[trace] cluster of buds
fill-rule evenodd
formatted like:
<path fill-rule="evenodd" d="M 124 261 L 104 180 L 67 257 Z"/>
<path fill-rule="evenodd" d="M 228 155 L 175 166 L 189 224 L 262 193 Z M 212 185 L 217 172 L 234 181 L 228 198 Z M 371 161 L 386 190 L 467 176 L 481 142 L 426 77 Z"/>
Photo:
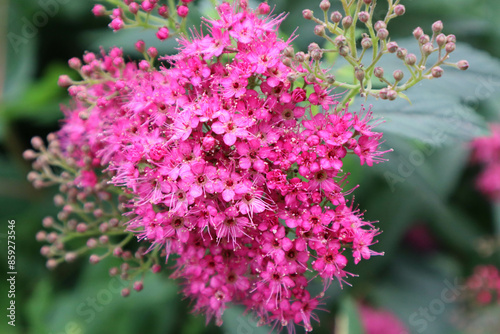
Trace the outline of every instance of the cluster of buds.
<path fill-rule="evenodd" d="M 157 30 L 156 37 L 161 40 L 165 40 L 171 36 L 170 31 L 186 33 L 186 18 L 189 13 L 189 5 L 193 0 L 181 0 L 178 5 L 174 5 L 174 1 L 169 1 L 168 5 L 164 4 L 160 4 L 160 0 L 143 0 L 139 1 L 125 0 L 105 0 L 113 7 L 108 9 L 103 5 L 97 4 L 93 7 L 92 11 L 95 16 L 109 16 L 111 20 L 109 27 L 116 31 L 127 28 L 141 27 L 144 28 L 151 28 Z"/>
<path fill-rule="evenodd" d="M 330 1 L 322 0 L 319 6 L 323 14 L 320 19 L 309 9 L 303 10 L 303 17 L 308 20 L 312 20 L 318 24 L 314 30 L 315 34 L 325 39 L 331 48 L 320 49 L 315 43 L 309 49 L 309 54 L 297 53 L 294 57 L 300 64 L 294 66 L 306 69 L 308 79 L 314 79 L 326 86 L 341 87 L 351 92 L 343 99 L 346 101 L 358 94 L 362 96 L 373 96 L 377 98 L 393 100 L 399 97 L 407 98 L 402 92 L 406 90 L 422 80 L 442 77 L 444 66 L 454 67 L 465 71 L 469 66 L 467 61 L 463 60 L 453 63 L 448 62 L 450 55 L 456 48 L 456 39 L 454 35 L 446 35 L 442 33 L 443 25 L 441 21 L 435 22 L 432 26 L 432 36 L 426 35 L 420 26 L 414 30 L 413 35 L 417 39 L 420 52 L 416 55 L 401 47 L 395 42 L 390 40 L 388 25 L 391 19 L 401 16 L 405 13 L 405 7 L 397 1 L 388 0 L 388 10 L 384 19 L 373 22 L 376 5 L 376 1 L 368 0 L 349 1 L 341 0 L 344 14 L 339 11 L 330 12 Z M 328 51 L 345 59 L 353 69 L 353 79 L 348 82 L 342 82 L 327 74 L 319 65 L 322 55 Z M 394 71 L 391 77 L 385 75 L 383 68 L 376 65 L 385 54 L 394 54 L 401 63 L 402 68 Z M 437 53 L 437 59 L 432 65 L 428 65 L 430 56 Z M 358 39 L 359 29 L 364 30 L 361 39 Z M 384 87 L 380 88 L 376 81 L 380 81 Z M 406 70 L 407 79 L 402 69 Z"/>
<path fill-rule="evenodd" d="M 92 160 L 87 157 L 77 161 L 68 155 L 66 150 L 73 151 L 73 147 L 66 147 L 63 153 L 58 135 L 52 133 L 47 136 L 48 145 L 46 146 L 40 137 L 33 137 L 32 142 L 33 150 L 24 151 L 24 157 L 32 161 L 33 171 L 29 173 L 28 178 L 36 188 L 58 185 L 59 193 L 54 196 L 54 204 L 61 209 L 55 217 L 44 217 L 42 224 L 45 229 L 38 232 L 36 236 L 37 241 L 48 243 L 41 248 L 41 254 L 47 258 L 46 264 L 49 269 L 53 269 L 62 262 L 74 262 L 79 256 L 90 253 L 89 262 L 95 264 L 110 256 L 122 259 L 121 271 L 116 268 L 110 269 L 110 276 L 120 274 L 121 278 L 130 281 L 130 287 L 122 289 L 122 295 L 127 296 L 132 288 L 140 292 L 144 275 L 149 269 L 157 273 L 160 269 L 159 258 L 162 254 L 157 250 L 153 252 L 146 252 L 148 245 L 131 242 L 135 237 L 124 229 L 126 219 L 123 215 L 128 198 L 125 194 L 115 195 L 118 190 L 108 184 L 109 175 L 97 173 L 92 169 Z M 83 147 L 83 151 L 89 151 L 90 147 Z"/>

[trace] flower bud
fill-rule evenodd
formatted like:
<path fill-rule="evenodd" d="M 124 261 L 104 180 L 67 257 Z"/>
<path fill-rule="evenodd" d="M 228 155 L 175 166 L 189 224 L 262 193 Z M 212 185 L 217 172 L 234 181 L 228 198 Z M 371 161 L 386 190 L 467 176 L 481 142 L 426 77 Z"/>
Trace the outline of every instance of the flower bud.
<path fill-rule="evenodd" d="M 404 48 L 398 48 L 396 52 L 396 56 L 400 59 L 404 60 L 407 54 L 407 50 Z"/>
<path fill-rule="evenodd" d="M 430 55 L 434 50 L 434 45 L 433 47 L 432 43 L 427 43 L 423 45 L 422 49 L 424 54 L 426 55 Z"/>
<path fill-rule="evenodd" d="M 151 271 L 154 273 L 157 273 L 161 271 L 161 266 L 159 264 L 155 264 L 151 267 Z"/>
<path fill-rule="evenodd" d="M 122 297 L 128 297 L 130 294 L 130 290 L 129 288 L 126 288 L 122 289 L 121 293 Z"/>
<path fill-rule="evenodd" d="M 113 267 L 109 269 L 109 275 L 112 277 L 118 275 L 119 271 L 120 270 L 116 267 Z"/>
<path fill-rule="evenodd" d="M 421 45 L 423 45 L 430 42 L 430 37 L 426 34 L 424 34 L 420 36 L 418 40 Z"/>
<path fill-rule="evenodd" d="M 54 269 L 57 265 L 57 261 L 54 259 L 49 259 L 46 263 L 46 267 L 50 270 Z"/>
<path fill-rule="evenodd" d="M 389 35 L 389 31 L 387 29 L 383 28 L 382 28 L 377 31 L 377 37 L 382 40 L 383 40 L 387 39 Z"/>
<path fill-rule="evenodd" d="M 375 77 L 380 78 L 382 78 L 384 75 L 384 71 L 382 67 L 375 67 L 374 72 Z"/>
<path fill-rule="evenodd" d="M 74 58 L 69 59 L 68 63 L 69 67 L 73 69 L 78 70 L 81 68 L 82 64 L 80 59 L 76 57 L 72 57 Z"/>
<path fill-rule="evenodd" d="M 301 51 L 300 51 L 295 54 L 295 60 L 301 63 L 302 62 L 304 62 L 306 57 L 305 58 L 305 53 Z"/>
<path fill-rule="evenodd" d="M 434 22 L 432 25 L 432 31 L 435 33 L 440 33 L 443 29 L 443 25 L 442 21 L 439 20 L 439 21 Z"/>
<path fill-rule="evenodd" d="M 293 58 L 294 56 L 294 50 L 292 46 L 289 46 L 284 49 L 283 54 L 286 56 L 284 57 Z"/>
<path fill-rule="evenodd" d="M 308 46 L 308 51 L 309 53 L 316 49 L 320 49 L 319 45 L 318 44 L 313 42 L 314 43 L 310 43 Z"/>
<path fill-rule="evenodd" d="M 345 45 L 346 41 L 347 41 L 345 36 L 341 35 L 338 35 L 334 40 L 334 44 L 339 48 L 344 45 Z"/>
<path fill-rule="evenodd" d="M 147 54 L 152 58 L 156 58 L 158 56 L 158 52 L 156 48 L 154 47 L 150 47 L 149 49 L 148 47 Z"/>
<path fill-rule="evenodd" d="M 386 48 L 387 46 L 387 51 L 390 53 L 395 53 L 399 48 L 398 44 L 395 42 L 389 42 L 388 44 L 387 42 Z"/>
<path fill-rule="evenodd" d="M 58 79 L 58 85 L 61 87 L 68 87 L 72 85 L 74 83 L 68 75 L 60 75 Z"/>
<path fill-rule="evenodd" d="M 331 5 L 329 1 L 327 0 L 322 0 L 320 3 L 319 7 L 324 11 L 328 11 Z"/>
<path fill-rule="evenodd" d="M 457 67 L 461 70 L 467 70 L 469 67 L 469 63 L 465 60 L 459 60 L 461 61 L 457 62 Z"/>
<path fill-rule="evenodd" d="M 177 8 L 177 13 L 179 17 L 184 18 L 189 14 L 189 8 L 187 6 L 183 5 L 182 5 Z"/>
<path fill-rule="evenodd" d="M 99 263 L 101 259 L 100 259 L 98 255 L 94 254 L 92 254 L 89 259 L 89 261 L 91 264 L 95 264 Z"/>
<path fill-rule="evenodd" d="M 342 19 L 342 25 L 344 29 L 347 29 L 352 25 L 353 21 L 352 17 L 351 16 L 347 16 Z"/>
<path fill-rule="evenodd" d="M 376 22 L 374 26 L 375 31 L 377 31 L 381 29 L 386 29 L 387 27 L 386 23 L 383 21 L 380 20 Z"/>
<path fill-rule="evenodd" d="M 133 286 L 134 290 L 139 291 L 141 291 L 143 288 L 143 283 L 141 281 L 137 281 L 135 282 L 134 282 Z"/>
<path fill-rule="evenodd" d="M 306 9 L 304 10 L 303 10 L 302 14 L 304 18 L 304 19 L 309 20 L 311 20 L 313 17 L 313 12 L 311 10 L 307 9 Z"/>
<path fill-rule="evenodd" d="M 451 34 L 447 36 L 447 43 L 456 43 L 456 36 L 452 34 Z"/>
<path fill-rule="evenodd" d="M 316 49 L 311 52 L 311 58 L 317 61 L 321 60 L 321 59 L 323 56 L 323 51 L 320 49 Z"/>
<path fill-rule="evenodd" d="M 108 243 L 109 241 L 109 237 L 106 235 L 101 235 L 99 238 L 99 243 L 104 245 Z"/>
<path fill-rule="evenodd" d="M 405 58 L 405 63 L 410 66 L 412 66 L 416 64 L 417 60 L 417 58 L 415 54 L 409 53 L 411 54 L 407 54 L 407 56 Z"/>
<path fill-rule="evenodd" d="M 436 38 L 437 45 L 440 47 L 444 46 L 446 43 L 446 36 L 443 34 L 439 34 Z"/>
<path fill-rule="evenodd" d="M 349 47 L 347 46 L 343 46 L 341 47 L 340 47 L 338 51 L 340 55 L 344 57 L 348 55 L 350 51 Z"/>
<path fill-rule="evenodd" d="M 315 34 L 319 36 L 324 36 L 325 34 L 325 29 L 323 25 L 316 25 L 314 29 L 314 34 Z"/>
<path fill-rule="evenodd" d="M 106 12 L 106 10 L 104 6 L 99 4 L 97 4 L 93 6 L 92 12 L 96 17 L 103 16 L 104 16 Z"/>
<path fill-rule="evenodd" d="M 366 37 L 362 39 L 361 44 L 362 48 L 364 49 L 368 49 L 373 46 L 371 45 L 373 44 L 371 39 L 368 37 Z"/>
<path fill-rule="evenodd" d="M 362 23 L 366 23 L 368 22 L 370 18 L 370 14 L 369 13 L 365 11 L 362 11 L 358 13 L 358 17 L 359 21 L 364 22 Z"/>
<path fill-rule="evenodd" d="M 452 42 L 450 42 L 446 44 L 445 49 L 447 53 L 451 53 L 451 52 L 455 51 L 456 47 L 456 44 Z"/>
<path fill-rule="evenodd" d="M 166 40 L 169 36 L 169 29 L 166 27 L 160 27 L 157 32 L 156 35 L 157 38 L 162 41 Z"/>
<path fill-rule="evenodd" d="M 387 95 L 388 93 L 388 89 L 386 88 L 382 88 L 379 93 L 378 95 L 381 99 L 385 100 L 389 97 Z"/>
<path fill-rule="evenodd" d="M 37 232 L 36 236 L 36 240 L 39 242 L 46 241 L 47 233 L 44 231 L 41 231 Z"/>
<path fill-rule="evenodd" d="M 403 79 L 404 75 L 403 71 L 401 70 L 395 70 L 393 73 L 393 78 L 397 81 L 401 81 Z"/>
<path fill-rule="evenodd" d="M 398 16 L 401 16 L 405 14 L 405 6 L 400 4 L 398 5 L 396 5 L 394 9 L 394 13 Z"/>
<path fill-rule="evenodd" d="M 139 12 L 140 8 L 139 4 L 135 2 L 133 2 L 129 4 L 128 9 L 133 15 L 135 15 Z"/>
<path fill-rule="evenodd" d="M 79 233 L 85 233 L 87 230 L 87 226 L 86 224 L 82 222 L 83 223 L 79 223 L 76 227 L 76 231 Z"/>
<path fill-rule="evenodd" d="M 333 85 L 331 84 L 335 83 L 335 76 L 331 74 L 330 74 L 326 76 L 326 80 L 328 84 Z"/>
<path fill-rule="evenodd" d="M 363 0 L 363 1 L 366 5 L 370 5 L 372 2 L 372 0 Z"/>
<path fill-rule="evenodd" d="M 389 89 L 387 92 L 387 98 L 391 101 L 395 100 L 397 97 L 397 92 L 395 90 Z"/>
<path fill-rule="evenodd" d="M 261 2 L 263 3 L 260 3 L 257 9 L 258 13 L 262 15 L 265 15 L 269 13 L 270 11 L 270 6 L 265 2 Z"/>
<path fill-rule="evenodd" d="M 158 8 L 158 14 L 162 17 L 168 19 L 170 14 L 169 11 L 168 7 L 165 5 L 163 5 Z"/>
<path fill-rule="evenodd" d="M 360 81 L 361 83 L 364 79 L 365 73 L 361 68 L 355 68 L 355 75 L 356 79 Z"/>
<path fill-rule="evenodd" d="M 54 223 L 54 219 L 52 217 L 48 216 L 49 217 L 45 217 L 42 221 L 42 223 L 43 227 L 48 228 L 49 228 L 53 227 Z"/>
<path fill-rule="evenodd" d="M 74 262 L 76 260 L 77 256 L 78 255 L 74 252 L 69 252 L 67 253 L 66 253 L 64 258 L 66 262 L 71 263 L 69 262 Z"/>
<path fill-rule="evenodd" d="M 443 72 L 444 72 L 442 68 L 438 66 L 434 67 L 431 71 L 432 75 L 432 77 L 436 78 L 440 78 L 442 76 Z"/>
<path fill-rule="evenodd" d="M 89 238 L 86 243 L 86 244 L 89 249 L 93 249 L 93 248 L 97 247 L 98 244 L 96 239 L 94 238 Z"/>
<path fill-rule="evenodd" d="M 340 21 L 341 23 L 342 18 L 342 14 L 338 11 L 335 11 L 331 14 L 330 19 L 331 21 L 338 24 Z"/>
<path fill-rule="evenodd" d="M 418 40 L 424 33 L 421 27 L 418 27 L 414 29 L 413 32 L 414 37 Z"/>

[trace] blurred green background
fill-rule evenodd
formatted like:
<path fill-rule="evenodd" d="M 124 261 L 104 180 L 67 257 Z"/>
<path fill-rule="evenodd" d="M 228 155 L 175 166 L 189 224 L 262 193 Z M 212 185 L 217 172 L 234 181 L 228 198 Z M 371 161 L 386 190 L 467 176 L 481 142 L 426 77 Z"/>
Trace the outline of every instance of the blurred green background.
<path fill-rule="evenodd" d="M 374 306 L 391 310 L 405 323 L 411 333 L 463 333 L 452 325 L 459 302 L 447 303 L 442 311 L 431 308 L 446 286 L 469 275 L 476 264 L 489 263 L 500 267 L 500 257 L 487 240 L 500 236 L 500 211 L 474 189 L 474 179 L 479 169 L 469 164 L 468 140 L 486 133 L 485 121 L 500 121 L 500 22 L 497 18 L 500 7 L 499 0 L 402 0 L 407 10 L 405 16 L 390 22 L 391 37 L 403 45 L 416 43 L 406 40 L 418 24 L 429 33 L 431 24 L 440 18 L 444 23 L 444 33 L 454 33 L 460 42 L 452 60 L 468 59 L 471 65 L 468 72 L 447 71 L 441 80 L 422 83 L 407 93 L 414 104 L 403 101 L 389 102 L 371 101 L 375 115 L 384 117 L 385 146 L 396 151 L 385 156 L 391 161 L 371 168 L 359 167 L 357 161 L 349 161 L 345 169 L 351 171 L 351 184 L 362 186 L 354 192 L 356 201 L 368 220 L 377 221 L 383 231 L 374 250 L 385 251 L 385 256 L 373 258 L 349 269 L 360 276 L 349 281 L 354 285 L 341 290 L 333 283 L 323 307 L 329 312 L 319 312 L 321 323 L 315 326 L 314 333 L 332 333 L 339 319 L 349 319 L 349 333 L 363 333 L 357 324 L 359 318 L 353 300 L 362 300 Z M 56 131 L 61 114 L 59 104 L 68 102 L 66 91 L 56 86 L 58 75 L 70 73 L 66 60 L 75 56 L 80 57 L 85 50 L 98 51 L 100 47 L 120 46 L 132 59 L 137 56 L 133 48 L 134 41 L 145 36 L 143 31 L 113 32 L 107 28 L 108 18 L 94 18 L 90 12 L 93 0 L 0 0 L 0 246 L 2 279 L 0 285 L 2 315 L 8 306 L 6 273 L 7 221 L 16 220 L 17 279 L 16 284 L 16 327 L 7 326 L 7 319 L 3 314 L 0 323 L 0 333 L 66 334 L 101 333 L 177 333 L 186 334 L 209 333 L 268 333 L 270 329 L 259 327 L 238 308 L 227 310 L 223 327 L 205 326 L 204 317 L 191 314 L 189 304 L 178 292 L 176 284 L 166 273 L 149 277 L 142 292 L 123 299 L 119 292 L 122 282 L 108 276 L 109 262 L 90 267 L 86 258 L 71 264 L 63 264 L 52 272 L 45 268 L 45 259 L 38 253 L 41 246 L 34 238 L 43 217 L 57 213 L 53 203 L 54 189 L 34 190 L 26 180 L 31 164 L 22 159 L 22 152 L 29 147 L 30 137 Z M 320 42 L 312 32 L 313 25 L 302 18 L 301 12 L 308 6 L 315 11 L 320 1 L 282 1 L 269 1 L 277 13 L 285 11 L 290 13 L 282 27 L 284 34 L 291 34 L 299 24 L 296 50 L 303 49 L 312 41 Z M 162 53 L 172 52 L 175 42 L 158 43 L 151 33 L 147 45 L 157 44 Z M 210 12 L 209 1 L 195 1 L 200 14 Z M 430 307 L 431 317 L 422 323 L 421 309 Z M 387 62 L 383 67 L 394 68 L 394 62 Z"/>

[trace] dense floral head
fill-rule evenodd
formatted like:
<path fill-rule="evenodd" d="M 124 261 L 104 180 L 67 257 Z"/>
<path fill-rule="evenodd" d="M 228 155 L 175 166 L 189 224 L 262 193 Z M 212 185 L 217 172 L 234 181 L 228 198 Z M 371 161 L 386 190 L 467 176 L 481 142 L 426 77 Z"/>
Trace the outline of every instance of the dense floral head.
<path fill-rule="evenodd" d="M 109 183 L 120 193 L 126 209 L 126 228 L 152 251 L 162 250 L 166 258 L 174 257 L 176 270 L 173 276 L 182 280 L 184 294 L 194 301 L 194 309 L 221 324 L 224 311 L 229 303 L 244 304 L 264 322 L 292 330 L 295 323 L 310 331 L 320 299 L 332 281 L 348 284 L 346 266 L 380 254 L 371 249 L 379 232 L 372 223 L 363 220 L 362 215 L 347 197 L 354 189 L 345 189 L 347 175 L 343 169 L 343 161 L 349 154 L 358 156 L 362 165 L 380 162 L 384 153 L 378 149 L 382 134 L 373 130 L 371 111 L 352 112 L 332 95 L 327 83 L 318 79 L 313 82 L 302 79 L 306 74 L 286 66 L 284 52 L 290 44 L 278 38 L 278 26 L 285 17 L 268 15 L 269 9 L 261 5 L 255 12 L 243 5 L 223 3 L 217 9 L 221 19 L 205 19 L 205 32 L 179 38 L 180 48 L 176 55 L 163 57 L 164 66 L 158 70 L 153 68 L 151 61 L 124 63 L 120 49 L 113 49 L 100 57 L 87 53 L 80 70 L 85 82 L 68 87 L 75 104 L 66 109 L 63 127 L 56 135 L 61 156 L 74 162 L 77 186 L 87 189 Z M 316 277 L 324 282 L 324 290 L 312 296 L 307 288 L 311 279 Z M 146 49 L 142 42 L 137 48 Z"/>

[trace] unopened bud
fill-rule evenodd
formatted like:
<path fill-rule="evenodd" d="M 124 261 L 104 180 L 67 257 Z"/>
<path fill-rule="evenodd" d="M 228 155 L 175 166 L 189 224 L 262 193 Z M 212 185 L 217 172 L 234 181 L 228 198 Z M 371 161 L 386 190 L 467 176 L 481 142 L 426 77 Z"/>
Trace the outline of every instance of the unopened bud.
<path fill-rule="evenodd" d="M 332 84 L 335 82 L 335 76 L 330 74 L 328 75 L 327 75 L 326 79 L 327 83 L 331 85 Z"/>
<path fill-rule="evenodd" d="M 134 290 L 139 291 L 143 290 L 143 283 L 140 281 L 136 281 L 133 286 Z"/>
<path fill-rule="evenodd" d="M 439 20 L 439 21 L 434 22 L 432 25 L 432 30 L 434 33 L 438 33 L 442 31 L 443 29 L 443 25 L 442 21 Z"/>
<path fill-rule="evenodd" d="M 50 270 L 54 269 L 57 265 L 57 261 L 54 259 L 49 259 L 46 263 L 46 267 Z"/>
<path fill-rule="evenodd" d="M 300 51 L 295 54 L 295 60 L 301 63 L 302 62 L 304 62 L 306 57 L 305 58 L 305 53 L 301 51 Z"/>
<path fill-rule="evenodd" d="M 360 81 L 361 83 L 364 79 L 365 73 L 361 68 L 356 68 L 355 71 L 355 75 L 356 79 Z"/>
<path fill-rule="evenodd" d="M 66 252 L 64 259 L 65 257 L 65 261 L 69 263 L 75 261 L 77 257 L 77 254 L 74 252 L 68 252 L 67 254 Z"/>
<path fill-rule="evenodd" d="M 92 264 L 96 264 L 100 262 L 100 257 L 98 255 L 94 254 L 92 254 L 89 259 L 89 262 Z"/>
<path fill-rule="evenodd" d="M 389 97 L 387 95 L 388 93 L 388 89 L 386 88 L 382 88 L 379 93 L 378 95 L 381 99 L 385 100 Z"/>
<path fill-rule="evenodd" d="M 446 36 L 444 34 L 440 34 L 436 37 L 436 41 L 439 47 L 441 47 L 445 45 L 447 41 L 446 40 Z"/>
<path fill-rule="evenodd" d="M 319 6 L 323 11 L 328 11 L 331 5 L 329 1 L 327 0 L 322 0 Z"/>
<path fill-rule="evenodd" d="M 377 37 L 382 40 L 383 40 L 387 39 L 389 35 L 389 31 L 387 29 L 383 28 L 382 28 L 377 31 Z"/>
<path fill-rule="evenodd" d="M 404 15 L 405 13 L 405 6 L 400 4 L 398 5 L 396 5 L 394 9 L 394 13 L 398 16 Z"/>
<path fill-rule="evenodd" d="M 456 43 L 456 36 L 452 34 L 451 34 L 447 36 L 447 43 Z"/>
<path fill-rule="evenodd" d="M 381 29 L 386 29 L 387 27 L 386 23 L 383 21 L 380 20 L 376 22 L 374 26 L 374 29 L 377 31 Z"/>
<path fill-rule="evenodd" d="M 384 75 L 384 71 L 382 67 L 375 67 L 374 72 L 375 77 L 380 78 L 382 78 Z"/>
<path fill-rule="evenodd" d="M 368 49 L 373 46 L 371 45 L 373 44 L 371 39 L 368 37 L 366 37 L 362 39 L 361 44 L 362 48 L 364 49 Z"/>
<path fill-rule="evenodd" d="M 395 100 L 397 97 L 397 92 L 391 89 L 389 90 L 388 90 L 387 94 L 387 98 L 391 101 Z"/>
<path fill-rule="evenodd" d="M 358 17 L 359 21 L 360 21 L 364 23 L 368 22 L 369 18 L 370 20 L 370 15 L 369 13 L 365 11 L 362 11 L 358 13 Z"/>
<path fill-rule="evenodd" d="M 304 10 L 303 10 L 302 14 L 304 18 L 304 19 L 309 20 L 311 20 L 313 17 L 313 12 L 311 10 L 307 9 L 306 9 Z"/>
<path fill-rule="evenodd" d="M 122 297 L 128 297 L 130 294 L 130 290 L 129 288 L 126 288 L 122 289 L 121 293 Z"/>
<path fill-rule="evenodd" d="M 389 42 L 388 44 L 387 42 L 386 48 L 387 46 L 387 51 L 390 53 L 395 53 L 399 48 L 398 44 L 395 42 Z"/>
<path fill-rule="evenodd" d="M 283 53 L 285 56 L 286 57 L 292 58 L 294 55 L 294 50 L 292 46 L 289 46 L 284 49 Z"/>
<path fill-rule="evenodd" d="M 325 34 L 325 29 L 323 25 L 316 25 L 314 29 L 314 34 L 315 34 L 319 36 L 324 36 Z"/>
<path fill-rule="evenodd" d="M 87 230 L 87 225 L 84 223 L 79 223 L 76 227 L 76 231 L 79 233 L 85 233 Z"/>
<path fill-rule="evenodd" d="M 353 21 L 352 17 L 351 16 L 347 16 L 342 19 L 342 25 L 344 29 L 347 29 L 352 25 Z"/>
<path fill-rule="evenodd" d="M 311 58 L 317 61 L 321 60 L 321 59 L 323 56 L 323 51 L 320 49 L 316 49 L 311 52 Z"/>
<path fill-rule="evenodd" d="M 417 58 L 415 54 L 409 53 L 411 54 L 407 54 L 407 56 L 405 58 L 405 63 L 410 66 L 412 66 L 417 62 Z"/>
<path fill-rule="evenodd" d="M 363 1 L 366 5 L 370 5 L 372 2 L 372 0 L 363 0 Z"/>
<path fill-rule="evenodd" d="M 393 78 L 397 81 L 401 81 L 403 79 L 404 75 L 403 71 L 401 70 L 395 70 L 393 73 Z"/>
<path fill-rule="evenodd" d="M 438 66 L 437 66 L 433 68 L 431 72 L 433 77 L 436 78 L 440 78 L 442 76 L 443 72 L 444 72 L 442 68 Z"/>
<path fill-rule="evenodd" d="M 37 232 L 36 236 L 36 240 L 39 242 L 46 241 L 47 233 L 44 231 L 41 231 Z"/>
<path fill-rule="evenodd" d="M 414 37 L 418 40 L 424 33 L 422 28 L 420 27 L 418 27 L 414 29 L 413 32 Z"/>
<path fill-rule="evenodd" d="M 432 43 L 427 43 L 423 45 L 422 50 L 424 54 L 429 55 L 434 51 L 434 45 L 433 47 Z"/>
<path fill-rule="evenodd" d="M 48 228 L 49 228 L 53 227 L 54 223 L 54 219 L 52 217 L 48 216 L 49 217 L 45 217 L 42 221 L 42 223 L 43 227 Z"/>
<path fill-rule="evenodd" d="M 423 45 L 430 42 L 430 37 L 428 35 L 424 34 L 420 36 L 418 40 L 421 45 Z"/>
<path fill-rule="evenodd" d="M 343 16 L 342 15 L 339 11 L 335 11 L 331 14 L 330 19 L 331 21 L 338 24 L 340 22 L 341 22 Z"/>
<path fill-rule="evenodd" d="M 86 244 L 89 249 L 92 249 L 98 246 L 96 245 L 98 244 L 96 239 L 94 238 L 89 238 L 86 243 Z"/>
<path fill-rule="evenodd" d="M 451 52 L 455 51 L 456 47 L 456 44 L 452 42 L 450 42 L 446 44 L 445 49 L 447 53 L 451 53 Z"/>
<path fill-rule="evenodd" d="M 340 47 L 338 52 L 340 53 L 338 54 L 344 57 L 348 55 L 350 51 L 349 47 L 347 46 L 342 46 L 343 47 Z"/>
<path fill-rule="evenodd" d="M 457 62 L 457 67 L 461 70 L 467 70 L 469 68 L 469 64 L 468 61 L 464 60 L 459 60 L 461 61 Z"/>
<path fill-rule="evenodd" d="M 345 45 L 346 41 L 346 37 L 342 35 L 338 35 L 334 40 L 334 44 L 338 47 L 340 48 L 341 46 Z"/>
<path fill-rule="evenodd" d="M 396 52 L 396 56 L 400 59 L 404 60 L 407 54 L 407 50 L 404 48 L 398 48 Z"/>
<path fill-rule="evenodd" d="M 138 52 L 143 53 L 145 52 L 145 42 L 142 40 L 138 40 L 135 44 L 135 48 Z"/>

